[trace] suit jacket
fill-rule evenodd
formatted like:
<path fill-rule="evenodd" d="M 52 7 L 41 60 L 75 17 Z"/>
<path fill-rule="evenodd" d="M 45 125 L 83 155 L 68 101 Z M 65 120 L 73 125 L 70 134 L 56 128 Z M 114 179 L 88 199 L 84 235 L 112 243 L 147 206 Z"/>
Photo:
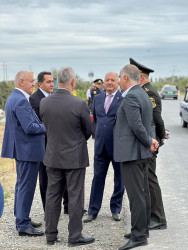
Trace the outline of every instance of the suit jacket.
<path fill-rule="evenodd" d="M 45 96 L 39 88 L 37 91 L 30 96 L 29 101 L 32 107 L 40 120 L 41 120 L 40 118 L 39 111 L 40 103 L 41 99 L 45 98 Z M 45 146 L 47 142 L 47 137 L 45 135 Z"/>
<path fill-rule="evenodd" d="M 93 115 L 96 126 L 95 139 L 95 154 L 100 154 L 102 151 L 105 144 L 106 151 L 111 155 L 113 155 L 113 125 L 114 127 L 116 113 L 123 99 L 120 91 L 117 91 L 110 106 L 107 114 L 105 113 L 104 104 L 106 96 L 106 92 L 95 96 L 93 102 Z"/>
<path fill-rule="evenodd" d="M 155 138 L 155 127 L 153 122 L 152 113 L 152 104 L 148 96 L 145 92 L 138 84 L 132 87 L 124 98 L 118 110 L 117 115 L 116 122 L 114 128 L 114 157 L 115 161 L 122 162 L 151 158 L 152 154 L 150 150 L 152 142 L 152 138 Z"/>
<path fill-rule="evenodd" d="M 44 164 L 49 167 L 52 167 L 66 169 L 71 169 L 84 168 L 89 165 L 89 160 L 87 146 L 87 142 L 92 132 L 92 124 L 90 116 L 88 107 L 85 101 L 79 98 L 72 95 L 68 90 L 64 89 L 57 89 L 54 93 L 47 98 L 42 99 L 40 105 L 40 116 L 47 130 L 47 142 L 46 151 L 44 159 Z"/>
<path fill-rule="evenodd" d="M 24 161 L 28 161 L 39 162 L 43 160 L 45 149 L 45 144 L 44 135 L 46 132 L 44 125 L 40 121 L 26 98 L 22 92 L 16 89 L 15 89 L 8 98 L 5 106 L 6 120 L 4 136 L 1 156 L 8 158 L 14 158 L 18 160 Z"/>
<path fill-rule="evenodd" d="M 45 96 L 39 88 L 35 93 L 30 96 L 29 100 L 32 107 L 36 113 L 40 120 L 39 113 L 39 108 L 41 99 L 45 97 Z"/>

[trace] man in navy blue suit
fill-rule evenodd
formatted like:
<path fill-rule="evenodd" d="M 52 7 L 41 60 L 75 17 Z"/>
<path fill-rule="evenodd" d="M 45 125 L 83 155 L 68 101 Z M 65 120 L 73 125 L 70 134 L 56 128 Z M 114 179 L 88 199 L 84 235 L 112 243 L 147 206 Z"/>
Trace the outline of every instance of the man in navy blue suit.
<path fill-rule="evenodd" d="M 20 236 L 42 236 L 43 232 L 35 229 L 42 224 L 33 222 L 29 216 L 35 190 L 37 179 L 39 164 L 43 159 L 45 151 L 45 136 L 46 130 L 44 126 L 37 117 L 29 102 L 29 96 L 33 91 L 35 85 L 33 75 L 29 72 L 25 71 L 21 71 L 17 73 L 15 80 L 15 89 L 8 98 L 5 107 L 6 117 L 6 121 L 1 156 L 7 158 L 15 158 L 16 164 L 17 179 L 15 189 L 14 214 L 16 218 L 16 227 Z"/>
<path fill-rule="evenodd" d="M 117 221 L 121 220 L 120 216 L 120 212 L 122 207 L 122 202 L 124 191 L 124 187 L 121 176 L 121 172 L 120 163 L 115 162 L 113 156 L 113 128 L 115 120 L 116 113 L 119 106 L 122 100 L 121 92 L 118 90 L 119 84 L 118 74 L 111 72 L 106 74 L 104 82 L 104 87 L 107 93 L 102 93 L 95 96 L 93 102 L 93 113 L 94 121 L 96 125 L 95 140 L 94 169 L 94 177 L 93 177 L 88 214 L 87 218 L 84 221 L 85 223 L 90 222 L 96 219 L 102 204 L 103 195 L 105 183 L 105 180 L 110 162 L 112 162 L 113 167 L 114 171 L 114 190 L 110 202 L 110 209 L 112 214 L 112 218 Z"/>

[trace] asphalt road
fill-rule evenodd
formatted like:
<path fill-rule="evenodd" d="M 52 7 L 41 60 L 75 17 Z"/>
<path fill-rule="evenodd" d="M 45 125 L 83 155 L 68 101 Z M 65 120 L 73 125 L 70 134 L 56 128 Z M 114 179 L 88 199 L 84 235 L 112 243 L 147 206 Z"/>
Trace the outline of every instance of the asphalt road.
<path fill-rule="evenodd" d="M 179 106 L 180 100 L 164 99 L 166 100 L 162 100 L 162 106 L 163 108 L 162 113 L 166 128 L 171 132 L 169 140 L 166 140 L 165 145 L 161 147 L 157 160 L 157 173 L 162 191 L 164 204 L 168 226 L 167 230 L 154 231 L 150 232 L 149 245 L 141 249 L 153 249 L 188 250 L 188 242 L 187 238 L 188 234 L 188 163 L 188 128 L 181 127 L 181 120 L 179 114 Z"/>

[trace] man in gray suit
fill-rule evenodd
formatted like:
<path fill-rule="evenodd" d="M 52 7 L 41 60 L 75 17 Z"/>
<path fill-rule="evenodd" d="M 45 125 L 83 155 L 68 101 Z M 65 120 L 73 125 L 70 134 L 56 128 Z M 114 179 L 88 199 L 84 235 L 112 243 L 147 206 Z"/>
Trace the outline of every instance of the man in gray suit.
<path fill-rule="evenodd" d="M 155 129 L 152 117 L 152 104 L 148 96 L 143 89 L 139 86 L 140 74 L 138 68 L 133 65 L 125 65 L 120 72 L 120 83 L 124 98 L 117 112 L 116 122 L 114 128 L 114 159 L 118 162 L 122 162 L 122 176 L 127 193 L 130 205 L 131 217 L 131 233 L 124 236 L 130 240 L 123 246 L 118 249 L 121 250 L 128 249 L 147 244 L 147 237 L 149 236 L 148 227 L 150 215 L 150 204 L 147 174 L 148 166 L 148 160 L 152 157 L 152 152 L 156 150 L 158 146 L 158 142 L 154 139 L 155 135 Z"/>
<path fill-rule="evenodd" d="M 46 198 L 45 216 L 46 226 L 45 232 L 47 240 L 47 244 L 52 245 L 57 241 L 57 236 L 58 232 L 57 227 L 59 218 L 61 211 L 61 204 L 65 183 L 67 184 L 67 188 L 69 200 L 68 204 L 69 220 L 68 228 L 69 232 L 68 244 L 74 246 L 88 244 L 94 242 L 94 238 L 87 238 L 82 235 L 82 219 L 84 207 L 84 192 L 85 172 L 86 168 L 89 164 L 87 145 L 87 141 L 91 135 L 92 131 L 92 124 L 88 107 L 85 101 L 71 94 L 76 85 L 76 75 L 72 68 L 67 67 L 60 70 L 58 74 L 58 88 L 53 95 L 42 99 L 40 105 L 40 115 L 41 119 L 44 123 L 47 130 L 47 139 L 46 151 L 44 159 L 44 163 L 47 167 L 48 183 Z"/>

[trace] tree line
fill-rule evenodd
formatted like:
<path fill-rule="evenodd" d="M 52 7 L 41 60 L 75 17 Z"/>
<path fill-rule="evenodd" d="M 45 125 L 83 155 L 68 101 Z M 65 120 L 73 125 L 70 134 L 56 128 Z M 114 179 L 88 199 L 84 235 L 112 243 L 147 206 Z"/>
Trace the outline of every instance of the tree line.
<path fill-rule="evenodd" d="M 188 86 L 188 77 L 184 77 L 172 76 L 173 77 L 164 78 L 160 78 L 155 80 L 154 82 L 152 78 L 151 77 L 150 81 L 152 85 L 155 89 L 156 88 L 158 92 L 165 84 L 177 86 L 181 93 L 183 94 L 185 91 L 185 87 Z M 4 109 L 6 101 L 11 92 L 13 91 L 14 87 L 14 81 L 10 81 L 6 82 L 0 82 L 0 108 L 3 109 Z M 76 78 L 77 82 L 75 94 L 76 95 L 81 98 L 84 99 L 86 99 L 86 94 L 87 88 L 92 84 L 87 82 L 86 82 L 78 76 Z M 38 88 L 38 84 L 36 84 L 36 89 Z M 53 76 L 56 77 L 55 73 L 54 72 Z"/>
<path fill-rule="evenodd" d="M 3 109 L 4 111 L 5 104 L 8 97 L 14 89 L 15 88 L 14 83 L 14 81 L 9 81 L 7 82 L 3 81 L 1 82 L 0 83 L 0 109 Z M 88 88 L 91 84 L 91 83 L 86 82 L 78 76 L 76 76 L 76 88 L 73 94 L 85 100 L 86 98 L 86 92 Z M 35 92 L 38 88 L 38 85 L 36 82 L 35 87 Z M 57 79 L 56 75 L 54 76 L 53 74 L 54 80 Z"/>

